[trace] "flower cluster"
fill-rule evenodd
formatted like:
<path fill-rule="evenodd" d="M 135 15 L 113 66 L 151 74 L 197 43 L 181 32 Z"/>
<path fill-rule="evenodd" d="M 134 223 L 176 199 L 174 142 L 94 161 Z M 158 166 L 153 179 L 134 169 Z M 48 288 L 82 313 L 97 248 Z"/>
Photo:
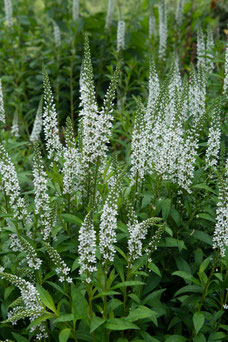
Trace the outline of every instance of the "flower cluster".
<path fill-rule="evenodd" d="M 207 35 L 207 39 L 206 40 L 204 34 L 200 26 L 198 30 L 197 35 L 197 66 L 198 70 L 202 69 L 206 74 L 210 73 L 213 71 L 214 67 L 212 51 L 214 47 L 214 43 L 213 32 L 211 27 L 208 27 Z"/>
<path fill-rule="evenodd" d="M 132 134 L 131 153 L 131 183 L 132 185 L 136 183 L 136 187 L 138 187 L 138 183 L 140 184 L 144 178 L 146 167 L 145 168 L 147 155 L 146 144 L 145 126 L 144 115 L 144 108 L 140 100 L 138 100 L 138 108 L 137 108 L 135 120 L 134 127 Z"/>
<path fill-rule="evenodd" d="M 178 26 L 181 26 L 183 19 L 183 11 L 185 3 L 185 0 L 177 0 L 176 8 L 175 17 L 176 22 Z"/>
<path fill-rule="evenodd" d="M 4 190 L 6 195 L 10 197 L 9 198 L 10 205 L 14 212 L 14 217 L 18 219 L 18 220 L 22 220 L 27 214 L 27 210 L 26 209 L 24 200 L 20 195 L 20 188 L 18 179 L 15 167 L 9 157 L 4 147 L 0 143 L 0 173 L 2 177 L 2 181 Z"/>
<path fill-rule="evenodd" d="M 128 223 L 128 229 L 130 236 L 128 240 L 128 247 L 130 259 L 131 262 L 142 256 L 143 244 L 143 240 L 145 240 L 148 232 L 148 227 L 152 226 L 161 220 L 160 218 L 155 218 L 157 217 L 150 218 L 140 223 L 138 221 L 135 213 L 133 208 L 129 205 L 128 211 L 129 209 L 128 218 L 129 218 Z M 152 239 L 149 243 L 152 247 L 153 243 L 154 239 Z M 158 242 L 157 239 L 156 237 L 156 241 Z"/>
<path fill-rule="evenodd" d="M 223 180 L 220 174 L 219 185 L 219 193 L 216 214 L 216 222 L 213 240 L 214 243 L 213 248 L 219 248 L 221 256 L 225 256 L 226 247 L 228 246 L 228 176 L 228 172 L 226 168 L 226 172 Z"/>
<path fill-rule="evenodd" d="M 50 201 L 48 193 L 47 182 L 47 176 L 44 170 L 44 167 L 40 151 L 36 144 L 34 147 L 34 156 L 33 171 L 34 181 L 35 203 L 35 213 L 39 215 L 43 224 L 42 233 L 44 240 L 47 240 L 50 235 L 52 228 L 54 224 L 52 214 L 50 207 Z"/>
<path fill-rule="evenodd" d="M 79 260 L 80 268 L 80 274 L 86 273 L 86 282 L 90 283 L 91 281 L 91 274 L 97 269 L 96 264 L 96 234 L 93 223 L 93 216 L 91 210 L 86 216 L 83 223 L 80 228 L 79 233 L 79 242 L 78 251 L 80 256 Z"/>
<path fill-rule="evenodd" d="M 66 194 L 70 194 L 76 190 L 75 177 L 76 179 L 78 175 L 79 161 L 80 154 L 76 146 L 76 145 L 72 123 L 69 117 L 67 119 L 67 124 L 65 132 L 66 147 L 64 149 L 63 155 L 64 159 L 64 163 L 62 172 L 63 174 L 63 193 Z"/>
<path fill-rule="evenodd" d="M 25 259 L 27 260 L 29 267 L 36 270 L 40 268 L 42 261 L 42 260 L 37 257 L 37 254 L 35 250 L 30 243 L 21 236 L 15 234 L 11 234 L 10 236 L 10 240 L 11 242 L 10 247 L 13 251 L 17 252 L 17 251 L 21 252 L 25 252 Z"/>
<path fill-rule="evenodd" d="M 228 44 L 227 44 L 225 52 L 225 67 L 224 82 L 223 91 L 225 95 L 228 91 Z"/>
<path fill-rule="evenodd" d="M 31 142 L 35 142 L 39 140 L 39 138 L 42 128 L 42 98 L 41 98 L 37 111 L 31 134 L 30 139 Z"/>
<path fill-rule="evenodd" d="M 160 38 L 159 45 L 159 57 L 160 59 L 164 59 L 166 54 L 167 42 L 168 31 L 167 22 L 166 2 L 166 0 L 161 0 L 159 3 L 159 40 Z"/>
<path fill-rule="evenodd" d="M 114 183 L 110 190 L 102 211 L 100 222 L 99 233 L 99 245 L 101 254 L 105 263 L 108 261 L 113 261 L 114 259 L 115 250 L 114 245 L 116 242 L 117 217 L 118 213 L 117 208 L 117 201 L 120 190 L 120 182 L 122 177 L 120 176 L 115 179 Z"/>
<path fill-rule="evenodd" d="M 108 8 L 106 17 L 106 21 L 105 28 L 108 30 L 110 27 L 112 20 L 113 13 L 114 7 L 114 0 L 109 0 L 108 3 Z"/>
<path fill-rule="evenodd" d="M 1 78 L 0 81 L 0 121 L 4 123 L 5 123 L 5 116 L 4 103 L 3 98 L 2 85 Z"/>
<path fill-rule="evenodd" d="M 56 249 L 52 247 L 49 243 L 45 242 L 42 242 L 42 243 L 50 257 L 54 264 L 54 266 L 56 270 L 56 272 L 59 278 L 60 283 L 61 282 L 65 281 L 69 283 L 72 283 L 72 278 L 69 277 L 70 269 L 61 258 L 59 254 L 56 250 Z"/>
<path fill-rule="evenodd" d="M 11 0 L 4 0 L 5 12 L 6 18 L 6 22 L 9 27 L 12 27 L 13 25 L 12 7 L 12 5 Z"/>
<path fill-rule="evenodd" d="M 118 21 L 117 32 L 117 51 L 120 52 L 120 51 L 125 49 L 125 21 L 123 19 L 119 19 Z"/>
<path fill-rule="evenodd" d="M 72 0 L 72 15 L 73 21 L 77 21 L 79 18 L 79 0 Z"/>
<path fill-rule="evenodd" d="M 217 166 L 219 158 L 220 142 L 221 135 L 220 124 L 220 118 L 219 113 L 220 115 L 220 110 L 219 106 L 215 106 L 215 107 L 211 124 L 209 131 L 208 140 L 208 146 L 206 151 L 205 166 L 206 170 L 208 167 L 213 168 Z"/>
<path fill-rule="evenodd" d="M 14 325 L 19 319 L 23 319 L 29 317 L 31 322 L 45 313 L 45 311 L 40 298 L 39 294 L 34 285 L 27 281 L 17 276 L 9 274 L 4 272 L 0 272 L 0 277 L 8 281 L 16 286 L 20 289 L 23 302 L 24 305 L 17 306 L 13 310 L 8 313 L 8 319 L 4 322 L 12 322 Z M 43 323 L 39 323 L 31 328 L 30 331 L 31 332 L 37 331 L 36 339 L 39 340 L 43 338 L 47 338 L 46 328 Z"/>
<path fill-rule="evenodd" d="M 15 112 L 13 119 L 11 130 L 11 135 L 17 137 L 19 137 L 19 131 L 18 118 L 18 114 L 19 113 Z"/>
<path fill-rule="evenodd" d="M 93 73 L 91 61 L 88 37 L 85 34 L 85 50 L 81 73 L 80 83 L 81 103 L 82 108 L 80 113 L 81 117 L 80 143 L 81 147 L 79 148 L 80 154 L 80 164 L 78 172 L 79 183 L 79 187 L 82 193 L 82 197 L 89 196 L 93 188 L 93 183 L 97 177 L 98 170 L 97 169 L 98 164 L 105 165 L 106 155 L 108 149 L 107 145 L 109 141 L 109 136 L 111 135 L 112 121 L 113 102 L 119 73 L 119 68 L 116 69 L 109 87 L 105 96 L 103 106 L 99 113 L 95 95 L 95 88 L 93 80 Z"/>
<path fill-rule="evenodd" d="M 156 36 L 156 21 L 154 16 L 152 12 L 149 17 L 149 39 L 151 39 L 151 38 Z"/>
<path fill-rule="evenodd" d="M 56 47 L 60 47 L 61 45 L 61 35 L 59 27 L 55 21 L 53 20 L 52 20 L 54 35 L 54 39 Z"/>
<path fill-rule="evenodd" d="M 44 67 L 43 69 L 43 73 L 44 95 L 44 100 L 43 121 L 43 125 L 46 143 L 46 147 L 48 152 L 48 158 L 51 159 L 54 157 L 54 160 L 58 160 L 59 155 L 61 155 L 62 151 L 62 145 L 60 141 L 58 127 L 58 123 L 56 110 L 52 93 L 49 79 L 46 71 Z"/>

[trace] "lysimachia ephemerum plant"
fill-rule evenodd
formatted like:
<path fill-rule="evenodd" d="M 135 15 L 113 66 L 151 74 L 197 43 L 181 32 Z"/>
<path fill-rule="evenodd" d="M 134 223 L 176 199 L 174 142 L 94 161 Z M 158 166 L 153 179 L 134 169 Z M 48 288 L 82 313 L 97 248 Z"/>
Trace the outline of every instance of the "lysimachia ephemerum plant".
<path fill-rule="evenodd" d="M 95 95 L 95 88 L 93 78 L 93 72 L 90 53 L 88 36 L 85 34 L 85 44 L 84 59 L 82 65 L 80 84 L 80 97 L 81 103 L 80 105 L 82 108 L 80 112 L 81 120 L 81 130 L 80 134 L 81 138 L 81 143 L 79 147 L 80 159 L 78 181 L 78 185 L 83 199 L 88 205 L 90 197 L 92 198 L 92 202 L 95 202 L 97 198 L 97 183 L 99 179 L 100 171 L 104 168 L 108 149 L 109 137 L 111 136 L 113 104 L 116 89 L 118 80 L 119 70 L 119 66 L 115 71 L 104 99 L 103 105 L 100 111 L 99 111 Z"/>
<path fill-rule="evenodd" d="M 40 150 L 38 144 L 34 144 L 34 149 L 33 174 L 34 180 L 34 186 L 35 200 L 34 198 L 35 204 L 35 214 L 39 215 L 41 227 L 41 233 L 45 241 L 51 236 L 52 229 L 55 223 L 55 219 L 53 214 L 53 210 L 50 206 L 50 200 L 48 192 L 47 179 L 47 175 L 44 170 L 44 166 Z"/>
<path fill-rule="evenodd" d="M 4 0 L 5 12 L 5 16 L 6 22 L 9 27 L 12 27 L 13 25 L 13 12 L 11 0 Z"/>
<path fill-rule="evenodd" d="M 2 86 L 2 82 L 0 78 L 0 121 L 3 123 L 5 123 L 5 115 L 4 102 L 3 95 Z"/>
<path fill-rule="evenodd" d="M 21 295 L 19 305 L 17 300 L 16 306 L 11 309 L 8 313 L 8 318 L 5 323 L 11 322 L 13 325 L 16 324 L 18 320 L 22 319 L 29 318 L 32 323 L 36 318 L 43 315 L 46 312 L 41 300 L 38 292 L 35 286 L 31 283 L 15 275 L 5 273 L 2 269 L 0 273 L 0 278 L 4 279 L 19 288 Z M 41 340 L 48 337 L 46 330 L 46 326 L 44 322 L 34 325 L 30 330 L 31 333 L 36 333 L 36 340 Z"/>
<path fill-rule="evenodd" d="M 227 43 L 225 51 L 225 66 L 224 79 L 223 92 L 228 98 L 228 43 Z"/>
<path fill-rule="evenodd" d="M 214 234 L 213 239 L 214 245 L 213 243 L 213 248 L 218 249 L 220 253 L 221 257 L 224 257 L 228 246 L 228 172 L 227 163 L 226 161 L 225 169 L 224 171 L 219 173 L 218 178 L 218 183 L 219 191 L 217 207 L 216 214 L 216 221 Z"/>
<path fill-rule="evenodd" d="M 165 59 L 167 47 L 168 30 L 167 15 L 167 11 L 166 0 L 159 0 L 159 57 L 161 60 Z"/>
<path fill-rule="evenodd" d="M 107 10 L 106 19 L 105 26 L 106 30 L 109 30 L 112 22 L 113 13 L 114 9 L 114 0 L 108 0 L 108 6 Z"/>
<path fill-rule="evenodd" d="M 46 143 L 46 147 L 49 159 L 53 158 L 56 162 L 61 155 L 62 157 L 62 145 L 60 141 L 58 126 L 58 121 L 56 109 L 49 79 L 48 75 L 46 71 L 45 67 L 43 67 L 43 78 L 44 92 L 43 99 L 44 103 L 43 114 L 43 126 Z"/>
<path fill-rule="evenodd" d="M 36 116 L 34 122 L 33 127 L 30 138 L 30 141 L 34 143 L 39 140 L 40 135 L 42 128 L 42 114 L 43 98 L 41 97 L 38 108 L 36 114 Z"/>
<path fill-rule="evenodd" d="M 13 214 L 15 219 L 23 221 L 27 216 L 27 210 L 24 199 L 21 195 L 21 191 L 15 167 L 10 158 L 7 152 L 2 144 L 0 144 L 0 169 L 1 181 L 3 186 L 6 204 L 6 208 L 8 208 L 8 197 L 9 199 L 9 206 L 10 204 L 9 210 L 13 210 Z"/>

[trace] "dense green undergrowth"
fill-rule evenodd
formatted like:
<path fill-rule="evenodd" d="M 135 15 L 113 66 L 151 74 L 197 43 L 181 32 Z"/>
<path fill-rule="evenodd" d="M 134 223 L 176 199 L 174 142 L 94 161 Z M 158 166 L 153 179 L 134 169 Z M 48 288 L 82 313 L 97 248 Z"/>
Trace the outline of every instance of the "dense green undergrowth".
<path fill-rule="evenodd" d="M 1 18 L 1 40 L 0 137 L 0 337 L 1 341 L 24 342 L 38 340 L 48 341 L 147 342 L 212 342 L 227 341 L 228 276 L 227 167 L 228 49 L 225 41 L 227 32 L 224 23 L 227 7 L 225 2 L 191 1 L 156 1 L 140 1 L 133 5 L 115 2 L 113 12 L 90 14 L 86 3 L 81 1 L 79 13 L 76 1 L 17 2 L 11 1 L 5 3 L 6 16 Z"/>

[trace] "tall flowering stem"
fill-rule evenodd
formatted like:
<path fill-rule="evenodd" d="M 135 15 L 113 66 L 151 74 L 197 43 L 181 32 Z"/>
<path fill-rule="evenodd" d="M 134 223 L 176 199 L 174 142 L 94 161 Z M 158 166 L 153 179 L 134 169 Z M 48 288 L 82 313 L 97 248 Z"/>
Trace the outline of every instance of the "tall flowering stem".
<path fill-rule="evenodd" d="M 5 119 L 4 101 L 3 96 L 2 85 L 1 78 L 0 80 L 0 121 L 3 123 L 5 123 L 6 120 Z"/>
<path fill-rule="evenodd" d="M 58 127 L 58 122 L 56 108 L 54 102 L 54 98 L 52 92 L 48 75 L 44 66 L 43 68 L 43 77 L 44 93 L 44 97 L 43 120 L 43 125 L 46 143 L 46 146 L 48 154 L 49 159 L 55 158 L 53 159 L 57 161 L 59 156 L 61 156 L 62 152 L 62 145 L 60 141 Z"/>
<path fill-rule="evenodd" d="M 103 208 L 100 222 L 99 233 L 99 245 L 101 254 L 103 259 L 103 263 L 106 264 L 108 261 L 113 263 L 115 252 L 114 244 L 116 243 L 117 217 L 118 213 L 117 209 L 117 201 L 120 191 L 120 186 L 123 175 L 123 172 L 115 180 L 111 188 Z"/>
<path fill-rule="evenodd" d="M 2 182 L 4 190 L 6 195 L 9 196 L 9 201 L 10 205 L 13 210 L 14 214 L 14 218 L 19 219 L 17 220 L 22 220 L 27 217 L 27 212 L 24 200 L 21 196 L 20 193 L 20 188 L 18 179 L 15 167 L 10 159 L 8 154 L 3 146 L 3 145 L 0 144 L 0 173 L 2 177 Z"/>
<path fill-rule="evenodd" d="M 225 51 L 225 63 L 224 78 L 223 93 L 227 95 L 228 97 L 228 43 L 227 43 Z"/>
<path fill-rule="evenodd" d="M 33 126 L 32 133 L 31 131 L 30 141 L 34 143 L 35 142 L 39 140 L 40 135 L 42 128 L 42 114 L 43 98 L 41 97 L 37 111 L 35 119 Z"/>
<path fill-rule="evenodd" d="M 160 0 L 159 3 L 159 40 L 160 38 L 159 47 L 159 57 L 161 60 L 165 58 L 167 46 L 167 40 L 168 32 L 167 19 L 166 0 Z"/>
<path fill-rule="evenodd" d="M 219 249 L 220 253 L 220 254 L 223 258 L 225 256 L 226 248 L 228 245 L 228 223 L 227 225 L 228 219 L 228 173 L 227 162 L 226 165 L 226 171 L 224 177 L 224 179 L 220 174 L 219 177 L 219 193 L 216 214 L 216 221 L 214 234 L 213 239 L 214 245 L 213 243 L 213 248 L 218 249 Z"/>
<path fill-rule="evenodd" d="M 79 0 L 72 0 L 72 17 L 73 21 L 76 21 L 74 22 L 78 21 L 79 17 Z"/>
<path fill-rule="evenodd" d="M 19 288 L 21 293 L 21 297 L 22 301 L 20 301 L 21 305 L 14 307 L 8 314 L 8 319 L 4 322 L 12 322 L 12 324 L 16 324 L 17 321 L 24 318 L 29 317 L 30 321 L 32 322 L 37 318 L 41 316 L 46 312 L 43 305 L 38 292 L 34 285 L 27 281 L 17 276 L 6 273 L 1 271 L 0 274 L 0 278 L 4 279 L 8 281 L 12 284 Z M 46 338 L 48 337 L 45 324 L 42 322 L 32 327 L 30 330 L 30 333 L 37 332 L 36 336 L 37 340 L 41 340 L 42 338 Z"/>
<path fill-rule="evenodd" d="M 47 240 L 50 236 L 52 228 L 54 224 L 53 215 L 52 211 L 50 207 L 50 199 L 48 193 L 47 180 L 47 176 L 45 170 L 44 172 L 44 167 L 41 155 L 39 148 L 36 143 L 34 146 L 34 152 L 33 171 L 34 181 L 35 203 L 35 213 L 39 215 L 42 223 L 42 228 L 41 232 L 44 240 Z"/>
<path fill-rule="evenodd" d="M 86 273 L 86 282 L 89 283 L 91 282 L 91 276 L 93 272 L 97 270 L 96 263 L 96 234 L 95 229 L 93 223 L 93 214 L 91 210 L 86 216 L 84 221 L 80 228 L 79 233 L 79 244 L 78 251 L 80 256 L 79 260 L 80 268 L 80 274 Z"/>
<path fill-rule="evenodd" d="M 114 7 L 114 0 L 108 0 L 108 7 L 106 17 L 106 22 L 105 27 L 108 31 L 109 30 L 112 20 L 113 13 Z"/>
<path fill-rule="evenodd" d="M 215 104 L 214 110 L 210 128 L 209 131 L 208 142 L 208 146 L 206 151 L 205 166 L 206 169 L 209 168 L 215 169 L 218 163 L 219 159 L 220 141 L 221 137 L 220 120 L 220 108 L 219 104 Z"/>
<path fill-rule="evenodd" d="M 7 25 L 10 27 L 14 26 L 13 25 L 13 13 L 11 0 L 4 0 L 5 11 L 6 21 Z"/>
<path fill-rule="evenodd" d="M 98 179 L 100 165 L 104 165 L 106 160 L 106 156 L 108 148 L 109 138 L 111 134 L 112 122 L 113 118 L 111 114 L 113 110 L 113 104 L 119 73 L 119 68 L 116 69 L 109 87 L 105 96 L 103 105 L 100 111 L 98 111 L 98 107 L 96 102 L 94 81 L 93 80 L 93 72 L 90 53 L 88 37 L 89 36 L 85 35 L 85 47 L 84 58 L 82 66 L 80 82 L 81 104 L 82 109 L 80 113 L 81 117 L 80 134 L 81 148 L 79 148 L 80 155 L 79 182 L 79 187 L 83 198 L 85 198 L 87 203 L 91 195 L 94 202 L 96 195 L 96 186 Z"/>
<path fill-rule="evenodd" d="M 118 19 L 117 34 L 117 52 L 119 52 L 123 50 L 125 50 L 125 23 L 124 19 L 120 16 L 119 21 Z"/>
<path fill-rule="evenodd" d="M 135 120 L 134 127 L 132 135 L 131 152 L 131 185 L 136 184 L 136 192 L 137 194 L 138 187 L 143 181 L 146 169 L 146 152 L 147 154 L 146 145 L 145 123 L 144 114 L 144 108 L 140 100 L 138 100 Z"/>

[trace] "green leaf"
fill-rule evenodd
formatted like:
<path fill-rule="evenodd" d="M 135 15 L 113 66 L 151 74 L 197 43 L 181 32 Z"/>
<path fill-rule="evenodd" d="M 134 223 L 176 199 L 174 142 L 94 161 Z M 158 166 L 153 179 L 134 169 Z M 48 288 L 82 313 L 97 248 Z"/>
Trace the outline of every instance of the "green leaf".
<path fill-rule="evenodd" d="M 13 337 L 15 338 L 17 342 L 28 342 L 30 341 L 26 338 L 16 333 L 12 332 Z"/>
<path fill-rule="evenodd" d="M 125 281 L 123 282 L 118 284 L 112 287 L 111 290 L 113 290 L 119 288 L 131 286 L 138 286 L 146 284 L 140 281 Z"/>
<path fill-rule="evenodd" d="M 109 291 L 105 292 L 102 292 L 95 296 L 94 295 L 94 299 L 99 298 L 105 296 L 119 295 L 119 292 L 113 291 Z"/>
<path fill-rule="evenodd" d="M 180 277 L 184 279 L 184 280 L 191 281 L 199 285 L 200 285 L 200 282 L 190 274 L 189 274 L 185 272 L 180 271 L 176 271 L 171 274 L 174 275 L 175 275 Z"/>
<path fill-rule="evenodd" d="M 200 330 L 203 326 L 204 324 L 205 318 L 203 314 L 204 313 L 199 312 L 195 312 L 193 316 L 193 322 L 196 334 L 197 335 Z"/>
<path fill-rule="evenodd" d="M 167 198 L 163 200 L 162 203 L 161 208 L 162 206 L 162 216 L 164 220 L 166 220 L 169 214 L 171 207 L 171 199 Z"/>
<path fill-rule="evenodd" d="M 211 257 L 206 258 L 203 262 L 202 262 L 200 266 L 199 273 L 200 275 L 206 270 L 208 266 L 211 262 Z"/>
<path fill-rule="evenodd" d="M 196 230 L 194 230 L 193 234 L 191 235 L 195 238 L 206 243 L 211 246 L 213 245 L 212 237 L 210 236 L 206 233 L 202 231 Z"/>
<path fill-rule="evenodd" d="M 217 195 L 217 192 L 216 191 L 212 189 L 208 186 L 206 184 L 202 183 L 203 184 L 196 184 L 191 187 L 194 189 L 201 189 L 206 190 L 213 193 Z"/>
<path fill-rule="evenodd" d="M 195 293 L 202 293 L 202 287 L 198 285 L 188 285 L 186 286 L 185 286 L 177 291 L 174 296 L 175 298 L 178 294 L 179 295 L 183 293 L 189 292 L 192 293 L 192 292 Z"/>
<path fill-rule="evenodd" d="M 56 318 L 54 322 L 56 323 L 63 322 L 64 322 L 76 320 L 83 319 L 85 316 L 82 315 L 62 313 L 57 319 Z"/>
<path fill-rule="evenodd" d="M 27 328 L 27 330 L 29 330 L 33 327 L 42 322 L 47 320 L 48 319 L 57 317 L 54 315 L 50 314 L 46 314 L 44 315 L 43 315 L 37 318 L 33 321 L 31 322 Z"/>
<path fill-rule="evenodd" d="M 78 217 L 74 215 L 70 214 L 62 214 L 62 218 L 67 222 L 76 224 L 81 225 L 83 221 Z"/>
<path fill-rule="evenodd" d="M 165 342 L 183 342 L 187 341 L 187 338 L 184 337 L 180 335 L 173 335 L 169 336 L 169 337 L 165 339 Z"/>
<path fill-rule="evenodd" d="M 71 329 L 67 328 L 66 328 L 60 332 L 59 335 L 59 342 L 66 342 L 68 339 L 71 333 Z"/>
<path fill-rule="evenodd" d="M 150 318 L 157 327 L 157 322 L 156 313 L 147 307 L 146 306 L 142 306 L 140 305 L 135 309 L 131 311 L 130 312 L 128 316 L 127 315 L 127 320 L 131 322 L 134 322 L 140 319 Z"/>
<path fill-rule="evenodd" d="M 107 323 L 105 323 L 105 328 L 111 330 L 124 330 L 139 329 L 139 327 L 137 325 L 130 322 L 124 319 L 116 318 L 111 319 L 107 320 Z"/>
<path fill-rule="evenodd" d="M 80 264 L 79 266 L 79 257 L 77 257 L 73 263 L 72 267 L 72 271 L 77 270 L 75 269 L 79 268 Z"/>
<path fill-rule="evenodd" d="M 94 331 L 100 326 L 105 323 L 106 320 L 100 317 L 94 316 L 93 317 L 90 324 L 90 333 L 92 333 Z"/>
<path fill-rule="evenodd" d="M 41 286 L 37 284 L 36 286 L 43 304 L 55 313 L 56 313 L 56 310 L 53 299 L 52 298 L 48 291 L 41 287 Z"/>
<path fill-rule="evenodd" d="M 197 216 L 197 218 L 200 218 L 213 222 L 213 223 L 217 221 L 212 217 L 212 216 L 207 213 L 199 213 Z"/>
<path fill-rule="evenodd" d="M 198 335 L 194 337 L 194 342 L 207 342 L 206 339 L 202 333 L 198 334 Z"/>
<path fill-rule="evenodd" d="M 162 277 L 162 276 L 158 267 L 152 262 L 151 261 L 148 265 L 148 268 L 154 272 L 156 274 L 161 277 Z"/>
<path fill-rule="evenodd" d="M 160 243 L 159 246 L 164 247 L 177 247 L 179 250 L 180 251 L 184 250 L 182 249 L 187 249 L 185 245 L 183 240 L 178 240 L 174 238 L 170 237 L 166 237 L 165 239 L 165 243 Z"/>

